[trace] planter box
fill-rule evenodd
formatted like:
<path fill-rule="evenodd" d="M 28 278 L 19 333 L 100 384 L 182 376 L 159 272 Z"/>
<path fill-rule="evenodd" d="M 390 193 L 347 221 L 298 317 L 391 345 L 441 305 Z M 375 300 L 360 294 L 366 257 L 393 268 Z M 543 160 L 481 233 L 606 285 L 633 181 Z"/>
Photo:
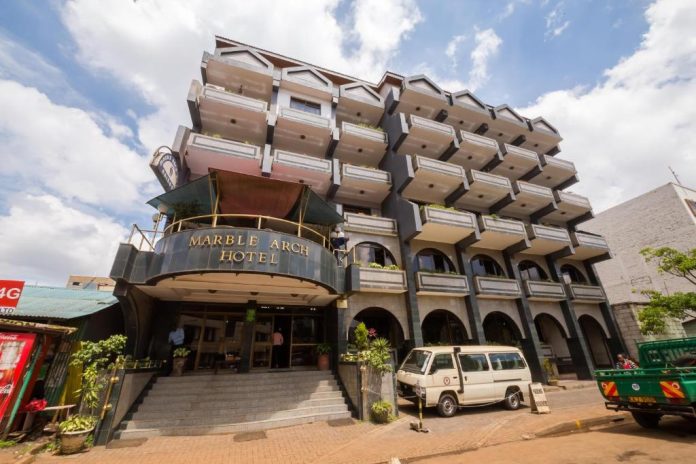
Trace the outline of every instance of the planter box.
<path fill-rule="evenodd" d="M 463 275 L 423 272 L 415 272 L 416 281 L 417 295 L 433 295 L 446 296 L 463 297 L 469 294 L 469 289 L 467 277 Z"/>

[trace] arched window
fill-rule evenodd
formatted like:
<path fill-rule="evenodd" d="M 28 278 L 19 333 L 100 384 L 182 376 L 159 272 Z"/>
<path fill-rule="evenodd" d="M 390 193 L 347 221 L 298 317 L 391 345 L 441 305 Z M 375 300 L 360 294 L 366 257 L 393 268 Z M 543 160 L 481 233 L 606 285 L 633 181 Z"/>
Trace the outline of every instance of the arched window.
<path fill-rule="evenodd" d="M 474 276 L 491 276 L 506 277 L 505 273 L 497 261 L 490 257 L 485 255 L 476 255 L 471 260 L 471 262 Z"/>
<path fill-rule="evenodd" d="M 416 257 L 416 266 L 419 271 L 430 272 L 445 273 L 456 272 L 456 268 L 447 256 L 438 250 L 430 248 L 419 251 Z"/>
<path fill-rule="evenodd" d="M 370 242 L 364 242 L 355 246 L 355 251 L 354 260 L 360 262 L 363 266 L 367 266 L 370 263 L 377 263 L 383 266 L 388 266 L 396 264 L 396 262 L 392 254 L 383 246 L 379 244 Z M 353 254 L 351 253 L 351 259 L 353 259 Z"/>
<path fill-rule="evenodd" d="M 532 261 L 524 260 L 519 265 L 520 275 L 523 280 L 539 281 L 548 279 L 547 275 L 543 268 L 536 263 Z"/>
<path fill-rule="evenodd" d="M 572 283 L 586 284 L 587 281 L 584 275 L 574 266 L 569 264 L 561 265 L 561 273 L 565 279 L 563 280 L 568 280 Z"/>

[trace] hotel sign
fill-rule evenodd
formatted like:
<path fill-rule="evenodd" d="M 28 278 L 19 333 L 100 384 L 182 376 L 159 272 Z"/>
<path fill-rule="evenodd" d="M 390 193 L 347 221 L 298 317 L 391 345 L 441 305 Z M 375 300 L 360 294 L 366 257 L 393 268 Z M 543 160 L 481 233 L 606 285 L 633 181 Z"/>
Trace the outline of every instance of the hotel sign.
<path fill-rule="evenodd" d="M 279 264 L 279 257 L 281 253 L 288 253 L 306 257 L 309 257 L 309 246 L 295 241 L 283 239 L 272 239 L 264 249 L 259 246 L 259 236 L 243 234 L 208 234 L 189 237 L 189 248 L 202 247 L 220 248 L 220 255 L 219 259 L 221 263 L 228 262 L 241 263 L 245 262 L 275 265 Z"/>

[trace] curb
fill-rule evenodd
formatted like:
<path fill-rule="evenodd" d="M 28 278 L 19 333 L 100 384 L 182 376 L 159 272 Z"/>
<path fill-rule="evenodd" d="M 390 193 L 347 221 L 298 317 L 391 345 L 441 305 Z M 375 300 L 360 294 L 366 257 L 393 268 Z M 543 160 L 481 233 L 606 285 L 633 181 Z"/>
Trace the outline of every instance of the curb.
<path fill-rule="evenodd" d="M 569 433 L 581 430 L 586 430 L 592 427 L 614 423 L 622 422 L 630 415 L 626 413 L 613 414 L 565 422 L 551 426 L 534 433 L 537 438 Z"/>

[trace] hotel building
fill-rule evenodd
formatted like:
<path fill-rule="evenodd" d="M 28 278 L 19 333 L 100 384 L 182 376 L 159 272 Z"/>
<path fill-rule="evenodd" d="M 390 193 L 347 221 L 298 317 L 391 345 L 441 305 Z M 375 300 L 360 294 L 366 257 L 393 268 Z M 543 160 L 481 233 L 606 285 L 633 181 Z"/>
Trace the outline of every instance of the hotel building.
<path fill-rule="evenodd" d="M 186 330 L 185 344 L 193 350 L 190 369 L 211 369 L 218 353 L 235 353 L 239 372 L 278 367 L 298 368 L 316 365 L 314 346 L 325 341 L 334 345 L 334 355 L 347 349 L 354 326 L 361 321 L 391 342 L 400 360 L 410 347 L 431 344 L 516 344 L 522 348 L 537 380 L 544 380 L 543 358 L 552 358 L 561 373 L 587 380 L 595 367 L 611 365 L 614 355 L 625 349 L 593 264 L 611 257 L 604 237 L 579 230 L 593 215 L 589 199 L 565 190 L 579 180 L 576 169 L 560 152 L 561 135 L 543 117 L 525 118 L 508 105 L 490 106 L 467 90 L 449 92 L 424 75 L 405 77 L 389 72 L 376 84 L 217 36 L 214 51 L 202 54 L 201 79 L 192 81 L 187 97 L 191 126 L 178 128 L 174 142 L 157 150 L 150 164 L 165 191 L 149 202 L 158 214 L 151 230 L 135 227 L 129 241 L 120 245 L 110 276 L 116 281 L 115 293 L 124 309 L 130 352 L 137 356 L 167 357 L 169 332 L 178 325 Z M 285 349 L 273 354 L 273 332 L 285 334 Z M 337 227 L 348 240 L 343 250 L 335 236 Z"/>

